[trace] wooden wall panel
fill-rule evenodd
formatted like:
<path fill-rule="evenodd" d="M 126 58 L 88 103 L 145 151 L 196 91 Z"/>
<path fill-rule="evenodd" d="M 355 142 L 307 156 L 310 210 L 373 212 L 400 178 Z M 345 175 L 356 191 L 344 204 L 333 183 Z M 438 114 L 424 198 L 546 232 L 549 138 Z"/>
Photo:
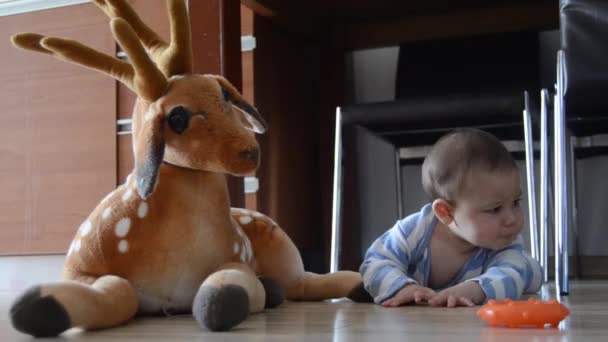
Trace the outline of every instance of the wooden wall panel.
<path fill-rule="evenodd" d="M 254 60 L 254 51 L 243 51 L 241 54 L 242 60 L 241 64 L 242 68 L 242 95 L 247 101 L 255 106 L 255 102 L 254 91 L 255 87 Z M 254 14 L 252 10 L 242 4 L 240 7 L 241 17 L 241 36 L 254 36 Z M 245 193 L 245 208 L 252 210 L 258 210 L 258 200 L 257 193 Z M 250 175 L 252 176 L 256 176 L 256 171 Z"/>
<path fill-rule="evenodd" d="M 260 182 L 260 189 L 258 193 L 258 204 L 260 211 L 273 217 L 291 237 L 303 256 L 305 264 L 309 270 L 318 271 L 323 269 L 322 254 L 322 243 L 323 231 L 320 214 L 321 209 L 319 155 L 319 148 L 331 149 L 331 145 L 319 146 L 319 128 L 320 50 L 317 43 L 301 39 L 280 30 L 267 18 L 256 16 L 254 26 L 257 46 L 254 51 L 255 99 L 257 107 L 268 122 L 269 128 L 267 133 L 259 137 L 262 149 L 261 167 L 258 171 Z"/>
<path fill-rule="evenodd" d="M 319 164 L 320 182 L 319 187 L 321 201 L 320 205 L 323 248 L 323 263 L 325 270 L 329 270 L 331 246 L 331 227 L 333 191 L 334 150 L 335 138 L 335 121 L 336 107 L 345 105 L 346 74 L 344 37 L 346 31 L 342 22 L 336 21 L 332 26 L 326 29 L 326 34 L 321 44 L 321 55 L 320 72 L 324 76 L 319 88 L 320 105 L 319 114 L 320 118 L 319 129 Z M 349 227 L 345 226 L 341 229 L 343 237 L 350 234 Z M 349 186 L 343 183 L 343 188 Z"/>
<path fill-rule="evenodd" d="M 559 29 L 559 23 L 558 2 L 551 0 L 539 0 L 535 1 L 521 2 L 517 4 L 497 4 L 488 1 L 486 6 L 481 6 L 474 8 L 455 9 L 451 12 L 443 13 L 438 11 L 416 15 L 412 15 L 390 20 L 385 19 L 363 21 L 347 24 L 344 42 L 347 50 L 365 49 L 398 45 L 403 42 L 470 36 L 470 35 L 533 30 L 537 31 Z"/>
<path fill-rule="evenodd" d="M 129 135 L 121 135 L 117 136 L 117 183 L 121 184 L 125 183 L 127 177 L 133 170 L 134 166 L 134 162 L 132 146 L 132 135 L 128 134 Z"/>
<path fill-rule="evenodd" d="M 114 55 L 115 47 L 106 18 L 92 3 L 5 17 L 0 20 L 0 61 L 0 183 L 0 254 L 29 254 L 64 253 L 77 228 L 103 196 L 115 187 L 116 164 L 115 119 L 115 101 L 116 88 L 114 80 L 85 68 L 58 61 L 48 56 L 16 49 L 11 46 L 8 37 L 20 31 L 30 31 L 76 39 L 104 52 Z"/>

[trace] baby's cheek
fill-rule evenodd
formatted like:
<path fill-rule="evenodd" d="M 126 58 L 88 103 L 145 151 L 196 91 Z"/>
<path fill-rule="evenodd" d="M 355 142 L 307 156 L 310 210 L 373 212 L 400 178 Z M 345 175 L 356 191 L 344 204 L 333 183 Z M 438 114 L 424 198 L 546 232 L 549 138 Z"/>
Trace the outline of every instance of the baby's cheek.
<path fill-rule="evenodd" d="M 481 226 L 476 227 L 476 228 L 473 233 L 474 238 L 478 243 L 483 244 L 489 242 L 490 242 L 496 239 L 498 234 L 495 228 L 495 227 L 488 223 L 487 225 Z"/>
<path fill-rule="evenodd" d="M 520 231 L 523 227 L 524 223 L 524 217 L 523 212 L 520 211 L 519 215 L 518 216 L 518 226 L 520 229 Z"/>
<path fill-rule="evenodd" d="M 478 244 L 484 244 L 488 242 L 489 241 L 493 240 L 493 238 L 491 234 L 487 234 L 489 233 L 486 231 L 478 231 L 475 236 L 475 239 Z"/>

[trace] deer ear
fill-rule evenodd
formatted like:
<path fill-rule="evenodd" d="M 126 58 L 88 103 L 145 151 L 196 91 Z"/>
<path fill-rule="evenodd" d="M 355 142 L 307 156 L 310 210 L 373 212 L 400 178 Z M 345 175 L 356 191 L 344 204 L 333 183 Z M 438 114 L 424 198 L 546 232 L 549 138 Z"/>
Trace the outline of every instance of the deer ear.
<path fill-rule="evenodd" d="M 136 185 L 139 196 L 143 199 L 147 199 L 154 191 L 158 181 L 159 168 L 162 163 L 164 154 L 165 144 L 163 136 L 163 128 L 165 119 L 165 115 L 159 111 L 155 112 L 150 108 L 143 118 L 143 123 L 134 134 L 135 134 L 133 143 L 135 158 Z"/>
<path fill-rule="evenodd" d="M 236 89 L 233 85 L 224 78 L 216 75 L 207 75 L 217 80 L 220 85 L 223 97 L 226 102 L 230 102 L 237 111 L 237 112 L 243 116 L 246 128 L 250 129 L 256 133 L 263 134 L 267 129 L 267 124 L 256 108 L 247 102 Z"/>

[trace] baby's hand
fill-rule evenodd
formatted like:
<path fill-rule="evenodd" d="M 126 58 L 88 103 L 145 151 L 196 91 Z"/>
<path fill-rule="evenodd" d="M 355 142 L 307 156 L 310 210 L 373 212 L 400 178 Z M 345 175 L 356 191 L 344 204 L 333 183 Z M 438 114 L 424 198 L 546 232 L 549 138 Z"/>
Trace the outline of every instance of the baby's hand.
<path fill-rule="evenodd" d="M 459 306 L 466 306 L 471 307 L 476 305 L 476 303 L 481 303 L 485 299 L 485 295 L 477 282 L 468 281 L 446 289 L 438 293 L 427 301 L 432 306 L 446 306 L 451 308 Z"/>
<path fill-rule="evenodd" d="M 411 285 L 407 285 L 398 292 L 392 297 L 381 304 L 385 307 L 396 307 L 414 302 L 416 303 L 420 303 L 428 301 L 434 296 L 436 295 L 436 292 L 432 289 L 414 284 L 409 284 Z"/>

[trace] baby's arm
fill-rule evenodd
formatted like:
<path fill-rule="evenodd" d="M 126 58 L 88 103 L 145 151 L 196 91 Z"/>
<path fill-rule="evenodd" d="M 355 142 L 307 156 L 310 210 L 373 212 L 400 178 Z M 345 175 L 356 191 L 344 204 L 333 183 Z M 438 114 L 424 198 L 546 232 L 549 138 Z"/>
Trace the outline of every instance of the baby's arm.
<path fill-rule="evenodd" d="M 373 243 L 366 253 L 365 258 L 360 268 L 365 288 L 374 299 L 375 303 L 382 303 L 386 300 L 393 297 L 403 288 L 410 284 L 416 284 L 415 280 L 407 276 L 407 269 L 413 254 L 413 248 L 408 247 L 407 237 L 402 233 L 399 223 L 385 233 Z"/>
<path fill-rule="evenodd" d="M 536 293 L 542 284 L 542 271 L 539 263 L 523 250 L 522 240 L 521 236 L 510 246 L 497 252 L 488 262 L 484 273 L 480 276 L 469 280 L 477 282 L 485 294 L 486 300 L 492 299 L 501 300 L 508 298 L 516 300 L 525 292 Z"/>

